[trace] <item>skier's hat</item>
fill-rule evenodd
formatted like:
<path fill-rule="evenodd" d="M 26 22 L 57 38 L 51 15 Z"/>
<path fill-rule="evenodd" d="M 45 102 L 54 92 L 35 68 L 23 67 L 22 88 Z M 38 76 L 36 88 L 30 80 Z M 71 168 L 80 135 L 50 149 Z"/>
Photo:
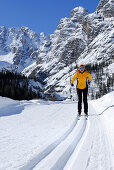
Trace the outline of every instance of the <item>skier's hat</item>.
<path fill-rule="evenodd" d="M 85 65 L 81 64 L 80 63 L 78 70 L 82 70 L 82 69 L 86 70 L 85 67 Z"/>

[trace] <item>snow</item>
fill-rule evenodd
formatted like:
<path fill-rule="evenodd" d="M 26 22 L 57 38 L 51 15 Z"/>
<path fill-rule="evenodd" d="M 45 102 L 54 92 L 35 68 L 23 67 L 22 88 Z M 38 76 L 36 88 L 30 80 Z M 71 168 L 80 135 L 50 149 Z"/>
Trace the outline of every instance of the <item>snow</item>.
<path fill-rule="evenodd" d="M 2 153 L 0 157 L 0 170 L 6 169 L 9 170 L 15 170 L 19 169 L 24 170 L 32 169 L 37 170 L 63 170 L 77 170 L 75 169 L 84 170 L 114 170 L 114 125 L 113 123 L 114 117 L 113 113 L 114 109 L 112 106 L 101 115 L 97 115 L 109 106 L 114 104 L 114 91 L 108 94 L 97 100 L 89 101 L 89 117 L 87 121 L 83 115 L 80 120 L 77 120 L 77 102 L 68 101 L 60 102 L 55 102 L 39 100 L 23 101 L 15 101 L 7 98 L 1 97 L 0 98 L 0 153 Z"/>
<path fill-rule="evenodd" d="M 113 63 L 108 66 L 109 73 L 114 73 L 114 63 Z"/>
<path fill-rule="evenodd" d="M 10 53 L 6 55 L 0 55 L 0 63 L 1 61 L 4 62 L 2 61 L 9 63 L 9 64 L 13 64 L 13 60 L 14 56 L 12 53 Z"/>
<path fill-rule="evenodd" d="M 98 114 L 102 112 L 104 110 L 109 106 L 113 106 L 113 107 L 108 107 L 110 108 L 106 110 L 101 116 L 102 121 L 104 125 L 106 128 L 107 134 L 108 132 L 110 142 L 112 147 L 113 157 L 113 161 L 114 159 L 114 122 L 113 124 L 114 120 L 114 116 L 113 112 L 114 114 L 114 92 L 112 92 L 95 101 L 94 102 L 95 109 L 96 109 Z"/>
<path fill-rule="evenodd" d="M 73 114 L 69 114 L 70 110 L 69 109 L 69 105 L 61 105 L 60 103 L 56 104 L 48 102 L 36 101 L 34 100 L 30 102 L 25 101 L 21 102 L 17 102 L 13 104 L 11 99 L 11 104 L 12 108 L 11 112 L 9 108 L 9 107 L 0 110 L 0 116 L 1 114 L 0 122 L 1 126 L 0 131 L 0 152 L 2 152 L 1 159 L 0 169 L 13 169 L 18 168 L 22 166 L 27 163 L 30 159 L 34 157 L 38 157 L 38 160 L 42 158 L 44 153 L 53 148 L 56 146 L 60 139 L 67 135 L 68 132 L 73 128 L 75 121 Z M 3 99 L 6 101 L 8 100 L 8 104 L 10 103 L 9 99 Z M 15 110 L 15 115 L 14 113 L 11 115 L 12 110 L 14 111 Z M 7 116 L 6 115 L 6 110 L 8 115 L 8 110 L 9 112 L 9 116 Z M 69 118 L 69 122 L 67 121 Z M 7 162 L 5 161 L 8 160 Z"/>

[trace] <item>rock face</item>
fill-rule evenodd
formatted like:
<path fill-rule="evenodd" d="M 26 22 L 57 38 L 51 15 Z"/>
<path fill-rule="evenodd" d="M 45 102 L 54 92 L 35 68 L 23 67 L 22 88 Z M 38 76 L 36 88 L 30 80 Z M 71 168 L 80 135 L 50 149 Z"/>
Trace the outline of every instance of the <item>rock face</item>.
<path fill-rule="evenodd" d="M 33 32 L 33 31 L 26 27 L 16 28 L 11 28 L 7 29 L 3 26 L 1 27 L 0 28 L 0 61 L 8 61 L 11 67 L 14 67 L 15 70 L 19 72 L 22 72 L 25 68 L 38 60 L 38 54 L 42 52 L 42 48 L 46 47 L 47 39 L 46 41 L 47 36 L 45 34 L 41 33 L 39 37 L 37 34 L 38 33 Z M 9 61 L 8 59 L 8 55 L 12 56 L 12 60 Z M 10 69 L 9 64 L 7 69 Z M 2 70 L 2 65 L 1 68 Z M 46 53 L 46 50 L 45 51 Z"/>
<path fill-rule="evenodd" d="M 114 17 L 114 0 L 101 0 L 97 8 L 97 11 L 103 13 L 103 14 L 106 18 L 113 17 Z"/>
<path fill-rule="evenodd" d="M 61 19 L 57 28 L 53 34 L 49 35 L 42 33 L 38 36 L 37 34 L 26 27 L 18 28 L 12 28 L 6 29 L 4 26 L 0 28 L 0 69 L 4 69 L 3 68 L 20 72 L 22 72 L 28 76 L 36 76 L 41 83 L 43 79 L 44 90 L 46 93 L 61 92 L 66 90 L 67 86 L 66 81 L 69 77 L 71 71 L 75 68 L 76 64 L 83 63 L 83 64 L 90 63 L 100 62 L 110 60 L 108 61 L 112 61 L 114 54 L 114 0 L 101 0 L 98 5 L 97 9 L 94 13 L 90 14 L 87 10 L 82 7 L 78 7 L 74 8 L 71 12 L 70 18 L 63 18 Z"/>

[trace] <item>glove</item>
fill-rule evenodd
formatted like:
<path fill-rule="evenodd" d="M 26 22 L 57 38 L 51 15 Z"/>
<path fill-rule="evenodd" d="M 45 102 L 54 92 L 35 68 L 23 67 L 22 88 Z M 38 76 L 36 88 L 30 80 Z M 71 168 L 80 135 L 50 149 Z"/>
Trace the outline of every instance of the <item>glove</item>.
<path fill-rule="evenodd" d="M 74 86 L 74 84 L 71 84 L 71 86 Z"/>

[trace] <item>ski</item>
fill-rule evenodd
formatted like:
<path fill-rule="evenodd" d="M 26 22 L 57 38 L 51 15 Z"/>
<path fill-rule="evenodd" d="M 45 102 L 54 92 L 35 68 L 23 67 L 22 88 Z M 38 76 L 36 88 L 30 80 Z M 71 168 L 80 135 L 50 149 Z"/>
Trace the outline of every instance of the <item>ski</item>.
<path fill-rule="evenodd" d="M 84 116 L 86 120 L 88 120 L 88 116 L 86 115 L 81 115 L 76 117 L 78 118 L 76 119 L 80 120 L 81 116 Z"/>

